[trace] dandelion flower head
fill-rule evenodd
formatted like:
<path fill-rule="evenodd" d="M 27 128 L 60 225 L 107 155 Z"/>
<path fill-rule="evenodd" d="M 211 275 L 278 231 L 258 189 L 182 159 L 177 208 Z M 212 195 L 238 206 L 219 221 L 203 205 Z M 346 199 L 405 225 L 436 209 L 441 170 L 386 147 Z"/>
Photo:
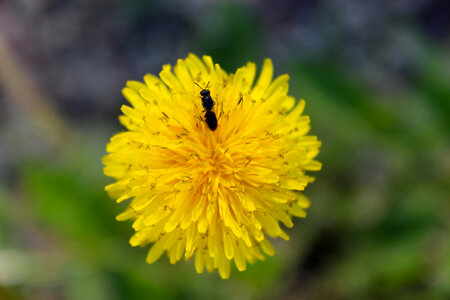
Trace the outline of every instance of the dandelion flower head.
<path fill-rule="evenodd" d="M 190 53 L 186 59 L 179 59 L 173 70 L 170 65 L 164 65 L 158 77 L 146 74 L 143 82 L 129 81 L 122 92 L 132 106 L 123 105 L 120 121 L 127 130 L 114 135 L 107 146 L 108 155 L 104 157 L 104 173 L 117 181 L 106 187 L 107 192 L 119 202 L 132 198 L 125 211 L 117 216 L 118 220 L 132 219 L 135 233 L 129 241 L 132 246 L 152 245 L 147 256 L 147 263 L 154 263 L 165 251 L 172 265 L 183 258 L 195 257 L 195 270 L 201 274 L 205 268 L 210 272 L 217 268 L 222 278 L 229 278 L 231 260 L 240 272 L 245 270 L 247 263 L 265 259 L 263 254 L 273 255 L 275 251 L 267 237 L 289 239 L 281 225 L 293 227 L 292 216 L 305 218 L 309 200 L 300 192 L 314 179 L 304 172 L 320 170 L 321 164 L 314 159 L 319 151 L 320 143 L 315 136 L 306 135 L 310 128 L 310 118 L 302 114 L 305 104 L 304 99 L 297 102 L 288 93 L 288 75 L 282 75 L 273 80 L 272 60 L 266 59 L 256 82 L 256 64 L 249 62 L 234 73 L 227 73 L 208 56 L 198 57 Z M 205 122 L 199 87 L 207 87 L 215 104 L 213 110 L 217 116 L 218 126 L 216 130 L 210 130 Z"/>

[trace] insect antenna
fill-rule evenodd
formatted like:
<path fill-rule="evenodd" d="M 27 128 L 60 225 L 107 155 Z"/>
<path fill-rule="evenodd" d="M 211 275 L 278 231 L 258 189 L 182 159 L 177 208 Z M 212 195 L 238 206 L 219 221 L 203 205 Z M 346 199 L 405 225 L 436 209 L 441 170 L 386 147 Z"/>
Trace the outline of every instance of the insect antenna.
<path fill-rule="evenodd" d="M 209 80 L 205 88 L 202 88 L 198 83 L 194 82 L 193 83 L 197 85 L 200 89 L 205 90 L 208 88 L 210 82 Z"/>
<path fill-rule="evenodd" d="M 199 87 L 199 88 L 203 90 L 203 89 L 198 83 L 194 82 L 193 83 Z"/>

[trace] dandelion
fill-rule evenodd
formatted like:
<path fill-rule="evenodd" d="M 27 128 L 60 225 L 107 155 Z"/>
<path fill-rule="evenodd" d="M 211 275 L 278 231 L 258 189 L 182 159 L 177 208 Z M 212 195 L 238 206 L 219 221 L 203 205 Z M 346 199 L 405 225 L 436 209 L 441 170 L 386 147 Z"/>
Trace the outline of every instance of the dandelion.
<path fill-rule="evenodd" d="M 273 80 L 273 67 L 270 59 L 266 59 L 255 85 L 256 65 L 250 62 L 237 70 L 235 74 L 228 74 L 207 55 L 202 60 L 191 53 L 186 59 L 179 59 L 172 72 L 171 65 L 164 65 L 158 77 L 146 74 L 144 83 L 129 81 L 122 92 L 132 106 L 122 106 L 123 115 L 118 118 L 127 130 L 113 136 L 106 149 L 108 153 L 103 160 L 105 174 L 116 179 L 115 183 L 108 185 L 105 190 L 119 202 L 132 198 L 126 210 L 117 216 L 117 220 L 132 219 L 135 233 L 129 241 L 132 246 L 152 245 L 147 256 L 147 263 L 153 263 L 166 251 L 171 264 L 195 256 L 195 270 L 201 274 L 205 268 L 210 272 L 217 268 L 222 278 L 229 278 L 231 260 L 240 272 L 245 270 L 247 262 L 252 263 L 257 259 L 264 260 L 263 252 L 271 256 L 275 252 L 267 237 L 289 239 L 279 223 L 289 228 L 293 226 L 292 216 L 304 218 L 310 202 L 301 192 L 314 179 L 304 172 L 320 170 L 321 164 L 314 159 L 319 151 L 320 143 L 315 136 L 306 136 L 310 126 L 310 118 L 302 114 L 305 104 L 304 99 L 297 102 L 288 93 L 288 75 L 282 75 Z M 212 131 L 205 122 L 199 87 L 207 87 L 215 104 L 213 110 L 217 116 L 218 128 Z"/>

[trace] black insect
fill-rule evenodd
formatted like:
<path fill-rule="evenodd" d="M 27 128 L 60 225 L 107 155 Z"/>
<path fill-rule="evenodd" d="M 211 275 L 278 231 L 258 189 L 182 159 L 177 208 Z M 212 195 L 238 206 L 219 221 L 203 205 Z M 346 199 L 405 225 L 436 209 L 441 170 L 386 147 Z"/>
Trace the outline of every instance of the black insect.
<path fill-rule="evenodd" d="M 204 116 L 205 120 L 206 123 L 211 131 L 213 131 L 217 129 L 218 122 L 215 114 L 212 110 L 215 104 L 213 100 L 210 95 L 210 90 L 207 89 L 209 84 L 209 81 L 205 89 L 201 87 L 196 83 L 194 82 L 197 86 L 202 89 L 200 93 L 202 101 L 202 105 L 204 109 L 206 112 Z"/>

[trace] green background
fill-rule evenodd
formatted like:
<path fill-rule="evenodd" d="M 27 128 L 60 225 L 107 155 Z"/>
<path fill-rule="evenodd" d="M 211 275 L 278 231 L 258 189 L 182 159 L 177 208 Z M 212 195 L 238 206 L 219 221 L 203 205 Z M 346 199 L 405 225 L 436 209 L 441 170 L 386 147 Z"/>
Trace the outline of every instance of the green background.
<path fill-rule="evenodd" d="M 0 299 L 317 299 L 450 299 L 450 150 L 449 143 L 450 111 L 450 22 L 447 1 L 201 1 L 105 1 L 11 1 L 0 2 L 0 203 Z M 104 193 L 104 186 L 112 181 L 103 175 L 101 161 L 110 136 L 121 129 L 117 119 L 124 100 L 119 92 L 127 80 L 141 80 L 146 73 L 157 74 L 163 65 L 184 57 L 190 52 L 210 55 L 229 72 L 251 60 L 260 66 L 265 57 L 273 58 L 276 74 L 290 74 L 290 95 L 306 99 L 306 112 L 312 119 L 312 132 L 323 142 L 319 158 L 323 167 L 305 193 L 312 201 L 307 218 L 295 220 L 296 227 L 288 230 L 291 241 L 275 240 L 276 256 L 249 266 L 246 272 L 238 272 L 233 265 L 230 280 L 221 280 L 217 273 L 196 275 L 192 261 L 170 265 L 165 256 L 151 266 L 145 263 L 147 248 L 133 248 L 127 243 L 132 231 L 131 222 L 115 222 L 115 216 L 125 208 L 126 203 L 117 204 Z"/>

